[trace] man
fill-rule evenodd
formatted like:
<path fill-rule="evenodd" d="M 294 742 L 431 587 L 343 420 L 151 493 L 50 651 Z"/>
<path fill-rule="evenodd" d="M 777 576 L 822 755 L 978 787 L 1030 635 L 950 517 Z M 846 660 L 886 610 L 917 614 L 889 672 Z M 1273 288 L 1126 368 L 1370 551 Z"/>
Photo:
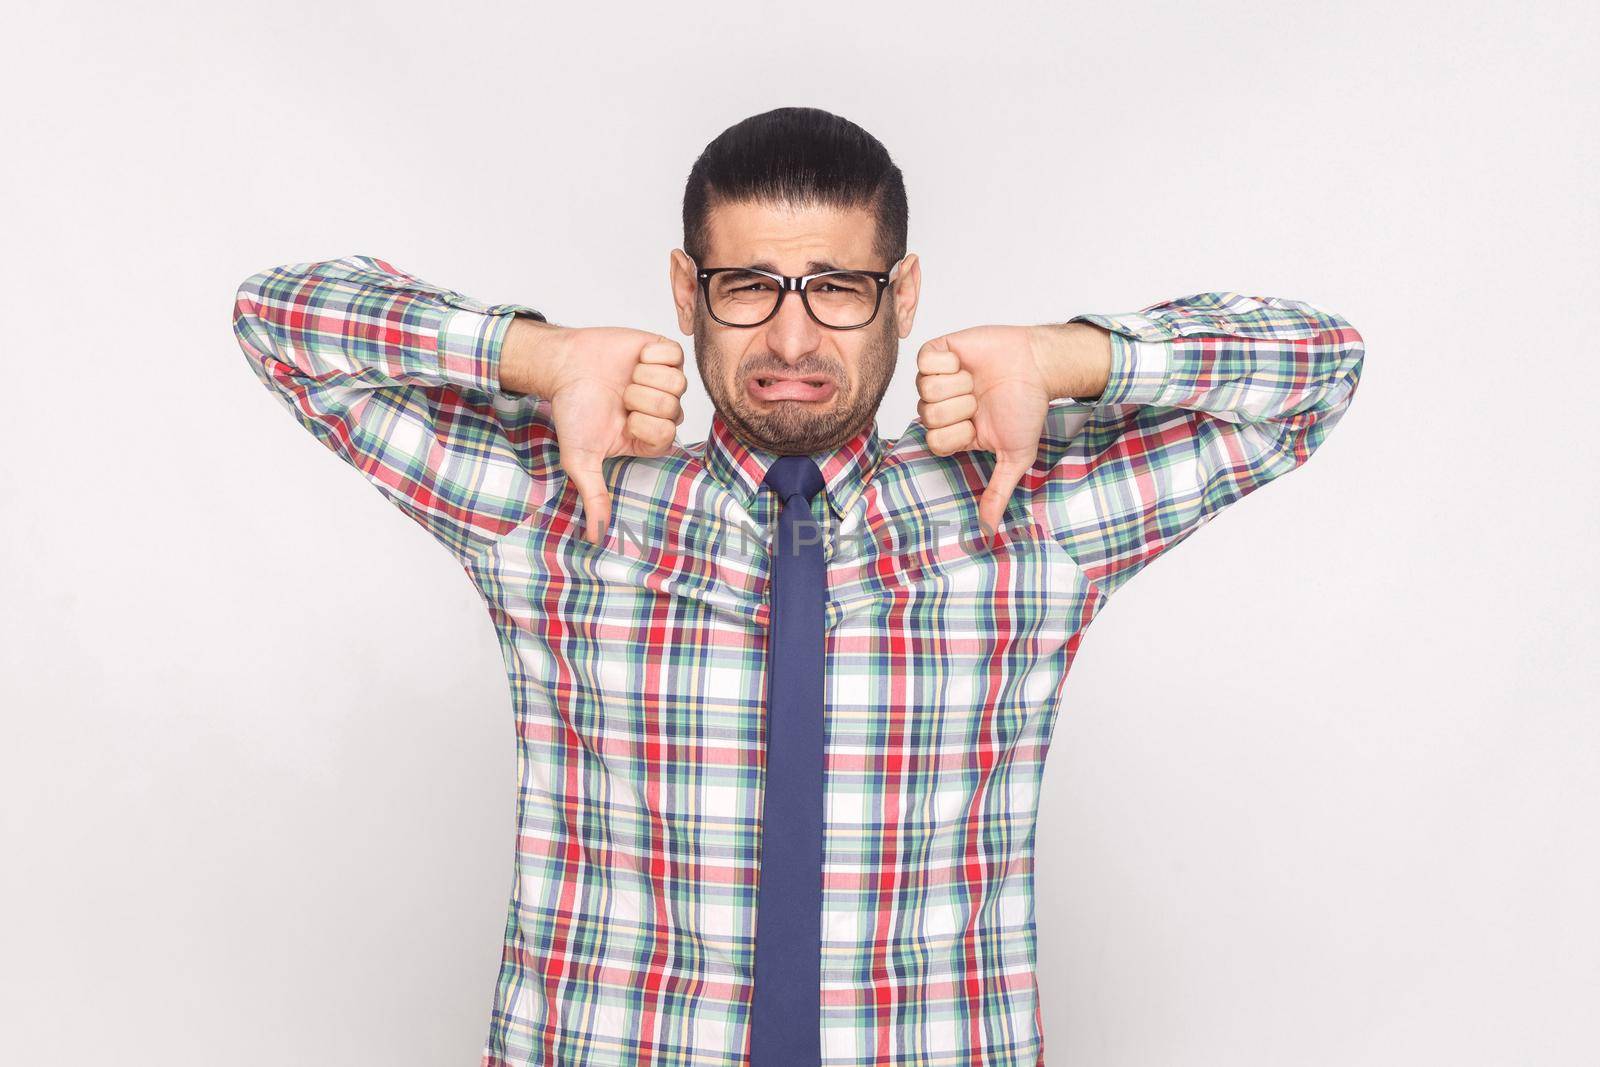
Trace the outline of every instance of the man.
<path fill-rule="evenodd" d="M 816 109 L 782 108 L 731 126 L 694 163 L 684 197 L 684 248 L 671 251 L 670 290 L 715 412 L 707 441 L 686 447 L 675 440 L 686 382 L 680 345 L 648 330 L 558 327 L 524 304 L 487 305 L 365 256 L 267 269 L 240 287 L 233 323 L 252 368 L 301 423 L 454 553 L 485 599 L 506 654 L 519 738 L 516 873 L 484 1065 L 1042 1064 L 1031 873 L 1038 788 L 1065 678 L 1088 623 L 1130 578 L 1233 501 L 1304 463 L 1347 409 L 1362 371 L 1363 339 L 1341 316 L 1295 300 L 1215 292 L 1044 326 L 980 326 L 928 341 L 917 354 L 919 416 L 899 439 L 880 439 L 874 417 L 917 309 L 921 264 L 907 249 L 903 177 L 880 143 L 854 124 Z"/>

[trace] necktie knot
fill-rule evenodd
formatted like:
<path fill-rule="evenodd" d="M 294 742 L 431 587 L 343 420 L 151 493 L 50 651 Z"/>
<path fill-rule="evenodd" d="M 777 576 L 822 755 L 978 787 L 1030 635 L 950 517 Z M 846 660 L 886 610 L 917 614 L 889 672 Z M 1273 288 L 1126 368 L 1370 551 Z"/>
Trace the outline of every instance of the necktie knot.
<path fill-rule="evenodd" d="M 824 480 L 820 470 L 814 460 L 805 455 L 786 455 L 778 458 L 768 470 L 764 478 L 764 483 L 775 491 L 781 500 L 786 502 L 795 495 L 802 495 L 808 504 L 824 486 Z"/>

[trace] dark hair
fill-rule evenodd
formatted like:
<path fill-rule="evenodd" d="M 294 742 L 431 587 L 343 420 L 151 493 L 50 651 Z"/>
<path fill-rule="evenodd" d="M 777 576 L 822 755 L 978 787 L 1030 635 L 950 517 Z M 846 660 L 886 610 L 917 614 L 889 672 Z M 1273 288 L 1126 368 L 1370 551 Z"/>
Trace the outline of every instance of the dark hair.
<path fill-rule="evenodd" d="M 809 107 L 784 107 L 755 115 L 728 128 L 707 145 L 693 165 L 686 184 L 683 205 L 684 249 L 702 267 L 709 239 L 708 215 L 718 203 L 750 201 L 820 204 L 843 208 L 865 206 L 876 212 L 875 253 L 884 257 L 886 268 L 906 254 L 908 208 L 902 173 L 880 141 L 855 123 L 823 110 Z"/>

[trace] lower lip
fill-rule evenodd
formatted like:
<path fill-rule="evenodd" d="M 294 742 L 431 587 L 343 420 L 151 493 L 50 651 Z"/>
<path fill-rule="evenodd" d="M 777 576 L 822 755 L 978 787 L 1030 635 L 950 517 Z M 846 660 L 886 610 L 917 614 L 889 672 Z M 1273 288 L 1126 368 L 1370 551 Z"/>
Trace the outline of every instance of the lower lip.
<path fill-rule="evenodd" d="M 837 390 L 834 382 L 823 380 L 820 385 L 796 380 L 770 380 L 764 387 L 755 377 L 747 381 L 747 389 L 750 396 L 760 401 L 769 402 L 784 400 L 792 400 L 815 403 L 829 400 Z"/>

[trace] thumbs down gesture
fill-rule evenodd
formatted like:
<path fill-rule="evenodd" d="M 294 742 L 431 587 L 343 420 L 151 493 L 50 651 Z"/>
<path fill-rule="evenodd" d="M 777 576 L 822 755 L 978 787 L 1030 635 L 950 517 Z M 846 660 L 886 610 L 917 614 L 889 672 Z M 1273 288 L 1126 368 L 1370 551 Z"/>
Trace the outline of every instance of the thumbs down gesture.
<path fill-rule="evenodd" d="M 979 502 L 979 516 L 985 538 L 993 537 L 1013 491 L 1036 458 L 1049 404 L 1056 399 L 1098 396 L 1108 383 L 1111 359 L 1109 332 L 1088 322 L 1034 326 L 993 325 L 973 327 L 931 339 L 920 348 L 917 358 L 918 413 L 930 450 L 945 456 L 965 449 L 993 452 L 996 464 Z"/>

